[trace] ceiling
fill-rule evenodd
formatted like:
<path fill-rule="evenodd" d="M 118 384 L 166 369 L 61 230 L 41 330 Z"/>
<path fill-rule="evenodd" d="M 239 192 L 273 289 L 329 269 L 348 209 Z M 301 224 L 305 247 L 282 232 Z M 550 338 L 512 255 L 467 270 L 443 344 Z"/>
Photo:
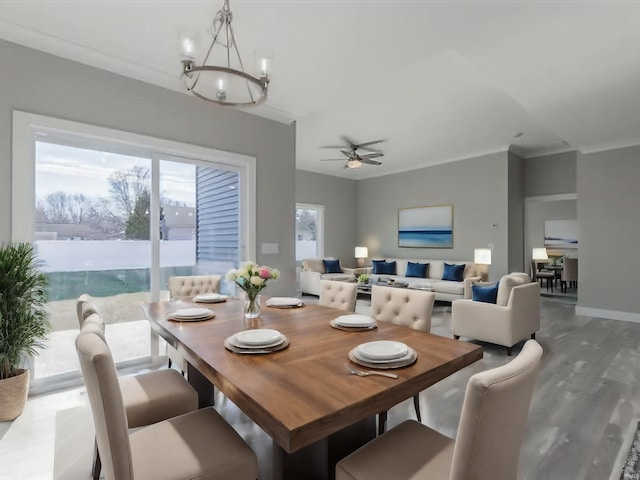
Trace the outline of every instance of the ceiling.
<path fill-rule="evenodd" d="M 521 1 L 231 0 L 236 38 L 244 63 L 251 63 L 255 51 L 269 53 L 273 60 L 272 79 L 267 104 L 247 111 L 285 122 L 297 121 L 296 160 L 298 168 L 357 180 L 510 149 L 526 157 L 576 149 L 585 151 L 640 143 L 640 1 Z M 202 32 L 202 38 L 223 0 L 12 0 L 0 0 L 0 38 L 184 93 L 180 76 L 179 31 Z M 338 144 L 343 134 L 361 142 L 384 139 L 382 165 L 345 170 L 343 162 L 320 162 L 324 158 L 341 158 L 339 151 L 320 147 Z"/>

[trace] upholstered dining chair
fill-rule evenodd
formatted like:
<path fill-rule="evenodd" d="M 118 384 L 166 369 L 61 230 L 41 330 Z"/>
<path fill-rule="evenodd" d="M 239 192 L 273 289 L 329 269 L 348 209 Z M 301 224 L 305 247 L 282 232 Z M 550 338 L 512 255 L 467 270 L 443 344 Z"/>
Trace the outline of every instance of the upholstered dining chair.
<path fill-rule="evenodd" d="M 533 260 L 531 262 L 531 277 L 534 282 L 540 281 L 540 285 L 542 286 L 542 281 L 546 279 L 546 288 L 548 291 L 550 287 L 552 294 L 555 278 L 555 272 L 545 271 L 540 269 L 538 263 Z"/>
<path fill-rule="evenodd" d="M 168 278 L 169 295 L 171 299 L 190 298 L 200 294 L 211 293 L 215 293 L 219 290 L 221 279 L 221 275 L 196 275 L 192 276 L 173 276 Z"/>
<path fill-rule="evenodd" d="M 320 283 L 320 292 L 318 304 L 324 306 L 335 308 L 351 312 L 355 312 L 355 308 L 357 295 L 357 285 L 354 283 L 350 283 L 341 281 L 321 280 Z"/>
<path fill-rule="evenodd" d="M 567 283 L 571 289 L 574 285 L 577 290 L 578 272 L 578 258 L 564 258 L 563 265 L 563 269 L 561 273 L 561 290 L 563 293 L 567 293 Z"/>
<path fill-rule="evenodd" d="M 98 333 L 84 331 L 76 338 L 76 347 L 95 425 L 97 442 L 101 455 L 106 479 L 117 480 L 151 479 L 184 480 L 197 478 L 236 479 L 256 480 L 257 476 L 257 456 L 230 425 L 212 408 L 205 408 L 155 423 L 131 433 L 128 429 L 128 417 L 110 349 Z"/>
<path fill-rule="evenodd" d="M 336 480 L 423 480 L 512 480 L 517 478 L 519 456 L 531 401 L 541 361 L 542 347 L 534 340 L 528 340 L 520 354 L 506 365 L 473 375 L 468 382 L 458 428 L 457 437 L 453 440 L 426 426 L 412 420 L 406 421 L 370 442 L 339 462 L 336 467 Z"/>
<path fill-rule="evenodd" d="M 198 406 L 198 395 L 194 388 L 177 371 L 170 369 L 162 369 L 131 376 L 119 377 L 119 385 L 123 399 L 127 422 L 129 428 L 135 428 L 149 425 L 176 416 L 196 410 Z M 77 302 L 77 311 L 80 312 L 79 321 L 81 328 L 81 332 L 91 332 L 100 336 L 106 343 L 104 321 L 88 295 L 82 295 Z M 92 470 L 92 476 L 94 480 L 98 480 L 101 469 L 101 457 L 96 442 Z"/>
<path fill-rule="evenodd" d="M 371 316 L 378 321 L 383 321 L 405 326 L 426 332 L 430 332 L 431 326 L 431 319 L 435 298 L 435 293 L 412 289 L 404 288 L 373 285 L 371 297 Z M 386 427 L 387 411 L 380 413 L 378 417 L 378 430 L 379 434 L 383 433 Z M 421 422 L 421 416 L 419 402 L 419 393 L 413 397 L 417 419 Z"/>
<path fill-rule="evenodd" d="M 168 278 L 168 283 L 170 299 L 173 300 L 184 298 L 191 298 L 197 295 L 212 293 L 217 293 L 220 287 L 221 275 L 194 275 L 192 276 L 173 276 Z M 178 351 L 170 345 L 167 345 L 168 365 L 170 369 L 174 364 L 178 366 L 183 374 L 187 369 L 186 361 Z"/>

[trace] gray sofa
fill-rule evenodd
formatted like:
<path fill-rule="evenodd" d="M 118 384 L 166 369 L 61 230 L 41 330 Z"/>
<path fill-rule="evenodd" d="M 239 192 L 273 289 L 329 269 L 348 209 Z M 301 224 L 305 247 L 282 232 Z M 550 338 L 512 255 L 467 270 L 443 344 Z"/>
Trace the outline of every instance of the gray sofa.
<path fill-rule="evenodd" d="M 480 281 L 483 275 L 486 275 L 486 265 L 474 265 L 473 261 L 459 260 L 404 259 L 385 257 L 386 262 L 396 262 L 396 274 L 372 274 L 373 267 L 367 267 L 364 272 L 369 275 L 370 283 L 385 282 L 391 280 L 395 282 L 407 283 L 410 288 L 430 287 L 434 290 L 436 300 L 453 302 L 453 300 L 471 298 L 471 285 L 475 282 Z M 462 281 L 456 281 L 442 280 L 442 276 L 445 262 L 449 264 L 465 264 Z M 425 277 L 405 277 L 408 262 L 429 264 Z"/>

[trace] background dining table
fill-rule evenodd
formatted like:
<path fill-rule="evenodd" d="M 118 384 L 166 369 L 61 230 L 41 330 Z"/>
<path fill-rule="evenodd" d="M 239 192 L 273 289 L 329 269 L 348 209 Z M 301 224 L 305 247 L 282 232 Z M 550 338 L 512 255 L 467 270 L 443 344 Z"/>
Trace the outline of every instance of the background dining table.
<path fill-rule="evenodd" d="M 318 305 L 306 305 L 296 308 L 268 308 L 263 295 L 261 316 L 256 319 L 244 320 L 242 298 L 230 297 L 226 302 L 206 305 L 183 300 L 147 304 L 143 307 L 153 329 L 184 356 L 188 363 L 188 379 L 199 391 L 201 406 L 212 405 L 214 385 L 274 440 L 274 479 L 332 479 L 336 462 L 375 436 L 376 430 L 375 422 L 376 414 L 389 409 L 470 364 L 482 358 L 482 350 L 480 346 L 443 337 L 384 322 L 377 322 L 377 328 L 364 331 L 345 331 L 331 327 L 329 322 L 347 312 Z M 349 360 L 348 353 L 360 344 L 377 340 L 391 340 L 405 343 L 417 352 L 417 360 L 408 366 L 387 371 L 398 374 L 398 379 L 377 376 L 359 377 L 349 374 L 349 367 L 360 367 Z M 287 348 L 274 353 L 244 355 L 231 352 L 223 346 L 226 338 L 249 328 L 272 328 L 285 335 L 291 343 Z M 204 321 L 178 322 L 167 318 L 173 311 L 196 306 L 213 309 L 215 318 Z"/>

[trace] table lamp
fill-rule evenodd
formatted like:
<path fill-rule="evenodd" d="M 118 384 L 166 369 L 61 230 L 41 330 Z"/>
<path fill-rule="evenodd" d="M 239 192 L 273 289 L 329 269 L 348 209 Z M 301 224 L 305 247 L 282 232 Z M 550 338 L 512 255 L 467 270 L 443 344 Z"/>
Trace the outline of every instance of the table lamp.
<path fill-rule="evenodd" d="M 477 265 L 485 265 L 486 267 L 479 271 L 482 281 L 487 281 L 488 277 L 488 267 L 491 263 L 492 250 L 489 248 L 474 248 L 474 263 Z"/>
<path fill-rule="evenodd" d="M 532 259 L 536 261 L 542 260 L 547 261 L 548 257 L 546 248 L 533 248 L 532 255 Z"/>
<path fill-rule="evenodd" d="M 356 246 L 355 251 L 356 267 L 359 268 L 365 267 L 365 263 L 366 259 L 368 256 L 368 248 L 366 247 L 360 246 Z"/>

